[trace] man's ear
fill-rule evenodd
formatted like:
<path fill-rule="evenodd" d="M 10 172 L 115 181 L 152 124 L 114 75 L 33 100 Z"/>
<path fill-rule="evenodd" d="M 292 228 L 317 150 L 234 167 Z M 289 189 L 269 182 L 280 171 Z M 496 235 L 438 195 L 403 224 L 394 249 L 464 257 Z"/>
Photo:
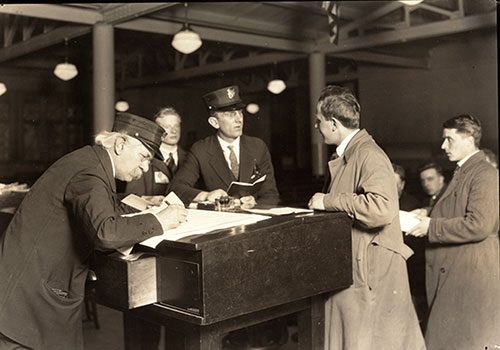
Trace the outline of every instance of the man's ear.
<path fill-rule="evenodd" d="M 117 155 L 119 155 L 124 151 L 127 141 L 126 137 L 122 136 L 120 136 L 116 138 L 114 145 L 114 153 Z"/>
<path fill-rule="evenodd" d="M 219 127 L 218 119 L 216 117 L 212 116 L 211 115 L 208 119 L 209 124 L 216 129 L 219 129 L 220 125 Z"/>
<path fill-rule="evenodd" d="M 332 131 L 335 131 L 337 128 L 337 120 L 336 122 L 335 118 L 333 118 L 329 121 L 331 121 L 332 127 Z"/>

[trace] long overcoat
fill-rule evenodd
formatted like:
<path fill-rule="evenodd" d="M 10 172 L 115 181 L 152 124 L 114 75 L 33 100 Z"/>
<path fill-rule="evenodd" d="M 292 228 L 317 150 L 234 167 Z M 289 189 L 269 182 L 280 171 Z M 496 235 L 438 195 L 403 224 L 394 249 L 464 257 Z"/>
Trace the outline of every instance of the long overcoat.
<path fill-rule="evenodd" d="M 146 239 L 164 233 L 157 219 L 151 214 L 140 215 L 128 218 L 120 215 L 125 212 L 117 198 L 111 160 L 106 150 L 98 146 L 86 146 L 59 159 L 38 179 L 24 199 L 0 241 L 0 333 L 30 348 L 45 350 L 77 350 L 83 348 L 81 311 L 88 268 L 88 259 L 93 249 L 104 250 L 126 247 Z"/>
<path fill-rule="evenodd" d="M 390 160 L 365 130 L 361 130 L 353 137 L 340 157 L 328 163 L 331 176 L 330 188 L 324 199 L 325 209 L 332 211 L 343 211 L 353 218 L 352 235 L 352 255 L 353 285 L 349 288 L 331 295 L 325 304 L 325 349 L 332 350 L 417 350 L 426 349 L 414 307 L 411 300 L 406 264 L 406 260 L 412 253 L 411 249 L 404 244 L 399 221 L 398 198 L 394 174 Z"/>
<path fill-rule="evenodd" d="M 218 189 L 227 190 L 232 181 L 251 182 L 250 178 L 257 168 L 261 175 L 266 175 L 266 179 L 255 197 L 257 204 L 276 205 L 279 201 L 279 194 L 277 189 L 271 157 L 267 147 L 261 139 L 243 134 L 240 139 L 240 156 L 239 179 L 235 178 L 228 165 L 216 135 L 211 135 L 195 143 L 175 176 L 170 189 L 176 193 L 185 203 L 189 203 L 202 190 L 194 187 L 199 181 L 204 191 L 212 191 Z"/>
<path fill-rule="evenodd" d="M 445 192 L 432 209 L 428 235 L 429 242 L 426 248 L 426 287 L 430 312 L 425 338 L 429 350 L 463 350 L 500 348 L 500 308 L 499 245 L 498 231 L 499 227 L 499 194 L 498 171 L 487 162 L 483 152 L 479 152 L 466 161 L 455 174 Z"/>

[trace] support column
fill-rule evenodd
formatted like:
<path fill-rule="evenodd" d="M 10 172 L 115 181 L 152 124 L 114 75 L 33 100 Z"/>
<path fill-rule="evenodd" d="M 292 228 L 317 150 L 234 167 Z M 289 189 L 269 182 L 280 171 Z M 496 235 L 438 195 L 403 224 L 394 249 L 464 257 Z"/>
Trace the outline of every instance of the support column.
<path fill-rule="evenodd" d="M 111 131 L 114 122 L 115 78 L 114 55 L 114 30 L 112 25 L 100 22 L 94 25 L 93 30 L 93 123 L 92 130 L 95 135 L 104 130 Z"/>
<path fill-rule="evenodd" d="M 325 85 L 325 78 L 326 74 L 325 69 L 325 55 L 320 52 L 314 52 L 309 55 L 309 70 L 310 104 L 311 139 L 311 149 L 312 153 L 311 157 L 312 161 L 312 174 L 315 176 L 320 176 L 325 175 L 325 166 L 327 159 L 327 149 L 320 134 L 314 127 L 317 102 L 322 89 Z"/>

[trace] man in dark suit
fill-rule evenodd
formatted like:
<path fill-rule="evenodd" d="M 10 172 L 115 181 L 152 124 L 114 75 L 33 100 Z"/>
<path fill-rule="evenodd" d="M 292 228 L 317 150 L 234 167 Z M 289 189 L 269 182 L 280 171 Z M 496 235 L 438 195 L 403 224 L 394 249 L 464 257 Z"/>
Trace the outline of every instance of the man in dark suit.
<path fill-rule="evenodd" d="M 166 195 L 171 181 L 178 168 L 183 161 L 187 153 L 185 150 L 178 145 L 181 135 L 181 118 L 178 112 L 172 107 L 164 107 L 155 115 L 154 119 L 157 124 L 164 129 L 166 133 L 162 136 L 160 151 L 165 161 L 157 159 L 152 159 L 150 170 L 143 175 L 140 179 L 126 183 L 125 194 L 132 193 L 143 196 L 162 196 Z"/>
<path fill-rule="evenodd" d="M 207 201 L 212 202 L 219 198 L 227 195 L 226 191 L 232 181 L 251 182 L 258 175 L 267 175 L 259 192 L 252 196 L 247 196 L 240 198 L 243 207 L 251 208 L 257 204 L 276 205 L 279 201 L 279 197 L 274 176 L 274 172 L 269 151 L 264 142 L 259 138 L 243 135 L 243 110 L 244 104 L 240 98 L 238 86 L 230 86 L 205 94 L 203 98 L 209 112 L 208 122 L 216 129 L 217 133 L 195 143 L 173 180 L 171 189 L 186 203 Z M 204 188 L 200 189 L 194 187 L 199 179 L 203 180 Z"/>
<path fill-rule="evenodd" d="M 120 215 L 132 211 L 120 203 L 116 195 L 115 178 L 126 181 L 139 178 L 148 168 L 153 155 L 161 156 L 159 149 L 163 129 L 150 120 L 126 113 L 117 115 L 112 132 L 103 132 L 96 136 L 95 145 L 81 148 L 59 159 L 38 179 L 24 199 L 0 241 L 0 349 L 49 349 L 54 350 L 83 349 L 81 312 L 90 254 L 95 250 L 110 250 L 127 247 L 176 227 L 186 219 L 187 211 L 181 206 L 171 206 L 156 214 L 144 214 L 126 218 Z"/>
<path fill-rule="evenodd" d="M 426 260 L 426 285 L 428 304 L 430 309 L 425 338 L 428 349 L 492 349 L 500 346 L 500 279 L 499 262 L 499 204 L 498 171 L 488 163 L 483 152 L 478 149 L 481 136 L 481 123 L 471 115 L 460 115 L 447 120 L 443 125 L 443 142 L 441 146 L 450 161 L 457 162 L 457 168 L 445 192 L 431 210 L 430 217 L 421 217 L 421 222 L 406 234 L 418 237 L 427 237 L 425 256 Z"/>

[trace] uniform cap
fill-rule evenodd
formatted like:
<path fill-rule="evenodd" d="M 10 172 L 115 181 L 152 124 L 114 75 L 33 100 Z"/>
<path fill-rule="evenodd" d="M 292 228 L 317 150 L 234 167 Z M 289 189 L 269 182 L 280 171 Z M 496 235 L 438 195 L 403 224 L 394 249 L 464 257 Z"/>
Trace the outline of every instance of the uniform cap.
<path fill-rule="evenodd" d="M 239 110 L 244 108 L 245 106 L 239 95 L 239 90 L 238 86 L 235 85 L 223 88 L 208 93 L 203 96 L 204 101 L 208 110 L 210 111 L 222 111 Z"/>
<path fill-rule="evenodd" d="M 154 122 L 146 118 L 129 113 L 117 113 L 113 127 L 113 131 L 118 132 L 122 132 L 140 141 L 148 150 L 152 152 L 155 157 L 159 159 L 164 160 L 160 150 L 162 136 L 165 132 L 164 129 Z"/>

